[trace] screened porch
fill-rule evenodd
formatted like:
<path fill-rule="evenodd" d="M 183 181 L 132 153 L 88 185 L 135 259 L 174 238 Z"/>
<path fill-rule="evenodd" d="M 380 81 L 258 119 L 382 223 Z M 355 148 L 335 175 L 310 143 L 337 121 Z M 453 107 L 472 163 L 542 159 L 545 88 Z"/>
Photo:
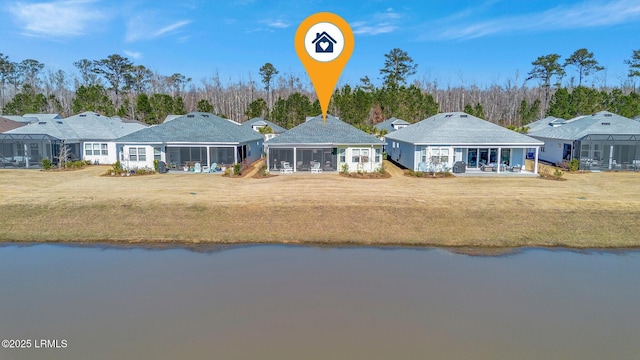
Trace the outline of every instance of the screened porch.
<path fill-rule="evenodd" d="M 284 162 L 288 162 L 295 171 L 310 171 L 314 164 L 319 163 L 322 170 L 327 171 L 337 171 L 337 148 L 325 147 L 301 148 L 303 147 L 289 148 L 274 148 L 270 147 L 268 151 L 268 159 L 269 169 L 273 171 L 281 169 Z"/>
<path fill-rule="evenodd" d="M 41 161 L 46 158 L 50 159 L 53 162 L 57 162 L 56 156 L 59 152 L 61 141 L 58 139 L 49 135 L 41 134 L 0 134 L 0 167 L 4 168 L 8 167 L 19 168 L 37 168 L 41 167 Z M 72 154 L 77 158 L 78 144 L 68 144 Z"/>
<path fill-rule="evenodd" d="M 580 159 L 580 169 L 589 170 L 619 170 L 640 171 L 640 136 L 634 135 L 590 135 L 575 143 L 575 148 L 580 150 L 579 156 L 573 156 Z"/>

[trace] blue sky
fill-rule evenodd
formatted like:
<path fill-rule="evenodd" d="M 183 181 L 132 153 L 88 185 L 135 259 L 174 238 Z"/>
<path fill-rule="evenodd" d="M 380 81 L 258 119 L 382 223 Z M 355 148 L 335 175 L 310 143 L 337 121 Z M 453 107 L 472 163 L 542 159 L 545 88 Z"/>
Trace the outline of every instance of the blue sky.
<path fill-rule="evenodd" d="M 195 85 L 218 73 L 223 83 L 250 79 L 260 82 L 258 68 L 269 61 L 283 74 L 291 74 L 309 81 L 292 45 L 295 31 L 304 18 L 316 12 L 327 11 L 338 14 L 350 23 L 355 34 L 355 50 L 341 77 L 340 83 L 356 84 L 365 74 L 378 84 L 385 53 L 396 47 L 406 51 L 418 65 L 418 72 L 411 79 L 437 80 L 439 87 L 466 85 L 488 86 L 492 84 L 505 85 L 508 81 L 522 83 L 537 56 L 555 53 L 562 55 L 562 61 L 578 48 L 587 48 L 607 70 L 585 79 L 587 84 L 619 85 L 626 77 L 627 67 L 622 60 L 630 58 L 633 49 L 640 49 L 640 4 L 638 0 L 511 1 L 507 0 L 393 1 L 351 1 L 339 0 L 317 1 L 284 0 L 278 1 L 243 0 L 235 1 L 123 1 L 119 0 L 15 1 L 2 1 L 0 8 L 0 51 L 16 62 L 29 58 L 45 63 L 48 69 L 76 73 L 73 62 L 85 58 L 96 61 L 116 52 L 163 75 L 180 73 L 192 78 Z M 567 79 L 576 73 L 569 68 Z"/>

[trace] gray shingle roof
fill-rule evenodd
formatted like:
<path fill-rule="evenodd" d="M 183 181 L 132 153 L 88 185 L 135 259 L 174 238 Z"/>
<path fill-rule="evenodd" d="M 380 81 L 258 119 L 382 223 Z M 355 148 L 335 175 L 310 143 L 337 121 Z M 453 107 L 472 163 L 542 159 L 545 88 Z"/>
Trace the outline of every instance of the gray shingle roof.
<path fill-rule="evenodd" d="M 559 118 L 554 117 L 552 116 L 548 116 L 548 117 L 535 121 L 526 125 L 525 126 L 529 128 L 529 132 L 536 131 L 548 127 L 564 125 L 566 122 L 566 120 Z"/>
<path fill-rule="evenodd" d="M 578 140 L 590 135 L 640 135 L 640 123 L 613 113 L 606 111 L 602 111 L 589 116 L 581 116 L 577 118 L 569 120 L 563 125 L 556 127 L 547 127 L 534 131 L 530 131 L 529 135 L 535 137 L 570 140 Z"/>
<path fill-rule="evenodd" d="M 3 115 L 3 117 L 9 119 L 13 121 L 24 123 L 29 123 L 38 121 L 38 118 L 34 117 L 26 117 L 14 115 Z"/>
<path fill-rule="evenodd" d="M 17 134 L 46 134 L 61 139 L 69 141 L 100 140 L 110 141 L 146 127 L 146 126 L 136 122 L 124 121 L 118 117 L 113 118 L 104 116 L 93 112 L 85 112 L 63 119 L 41 120 L 7 132 Z"/>
<path fill-rule="evenodd" d="M 270 121 L 266 120 L 262 118 L 253 118 L 241 124 L 244 126 L 251 128 L 254 124 L 265 125 L 271 127 L 271 128 L 275 134 L 279 134 L 284 132 L 287 130 L 286 129 Z M 265 124 L 260 124 L 258 123 L 262 122 Z"/>
<path fill-rule="evenodd" d="M 392 126 L 397 125 L 410 125 L 410 123 L 404 120 L 395 118 L 396 117 L 392 117 L 392 118 L 386 120 L 382 122 L 375 125 L 374 127 L 379 130 L 385 130 L 389 133 L 396 131 L 396 129 Z"/>
<path fill-rule="evenodd" d="M 440 113 L 407 127 L 386 135 L 386 140 L 396 140 L 415 144 L 432 145 L 514 145 L 533 146 L 544 145 L 540 141 L 471 115 L 459 112 Z"/>
<path fill-rule="evenodd" d="M 263 136 L 253 130 L 249 127 L 243 127 L 235 124 L 235 123 L 209 113 L 193 112 L 174 119 L 170 121 L 149 128 L 143 129 L 117 139 L 117 143 L 238 143 L 262 140 Z"/>
<path fill-rule="evenodd" d="M 321 116 L 314 117 L 299 125 L 283 133 L 276 137 L 265 142 L 270 145 L 275 144 L 324 144 L 345 145 L 352 144 L 381 145 L 384 143 L 372 135 L 366 133 L 332 116 L 328 115 L 325 123 Z"/>

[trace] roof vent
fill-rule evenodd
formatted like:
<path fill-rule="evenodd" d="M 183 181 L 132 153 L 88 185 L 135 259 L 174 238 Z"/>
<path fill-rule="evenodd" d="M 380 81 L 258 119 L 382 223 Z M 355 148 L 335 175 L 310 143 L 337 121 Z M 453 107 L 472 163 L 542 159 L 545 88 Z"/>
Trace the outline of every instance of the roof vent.
<path fill-rule="evenodd" d="M 450 114 L 447 114 L 446 113 L 445 118 L 451 117 L 454 115 Z"/>
<path fill-rule="evenodd" d="M 607 117 L 612 117 L 612 114 L 608 113 L 605 113 L 604 116 Z"/>
<path fill-rule="evenodd" d="M 79 117 L 86 117 L 86 114 L 80 114 Z"/>
<path fill-rule="evenodd" d="M 606 126 L 610 125 L 610 122 L 602 122 L 601 125 L 605 125 Z"/>
<path fill-rule="evenodd" d="M 45 125 L 43 124 L 47 124 L 47 122 L 43 121 L 38 123 L 38 124 Z"/>
<path fill-rule="evenodd" d="M 57 124 L 63 124 L 63 122 L 61 121 L 56 121 Z"/>
<path fill-rule="evenodd" d="M 466 118 L 469 116 L 466 114 L 461 114 L 460 117 L 462 118 Z"/>
<path fill-rule="evenodd" d="M 190 118 L 194 118 L 194 115 L 192 114 L 188 114 L 187 117 Z"/>

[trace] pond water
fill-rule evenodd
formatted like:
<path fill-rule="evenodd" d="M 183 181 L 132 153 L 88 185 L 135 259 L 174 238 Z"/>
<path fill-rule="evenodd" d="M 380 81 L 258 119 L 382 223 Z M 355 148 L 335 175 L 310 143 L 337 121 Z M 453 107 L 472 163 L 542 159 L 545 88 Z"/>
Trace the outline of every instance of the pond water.
<path fill-rule="evenodd" d="M 640 359 L 640 252 L 574 252 L 566 250 L 527 249 L 505 256 L 467 256 L 439 249 L 375 248 L 325 248 L 282 246 L 211 247 L 156 249 L 49 245 L 19 246 L 8 244 L 0 247 L 0 339 L 32 340 L 30 349 L 0 349 L 0 359 L 435 359 Z"/>

